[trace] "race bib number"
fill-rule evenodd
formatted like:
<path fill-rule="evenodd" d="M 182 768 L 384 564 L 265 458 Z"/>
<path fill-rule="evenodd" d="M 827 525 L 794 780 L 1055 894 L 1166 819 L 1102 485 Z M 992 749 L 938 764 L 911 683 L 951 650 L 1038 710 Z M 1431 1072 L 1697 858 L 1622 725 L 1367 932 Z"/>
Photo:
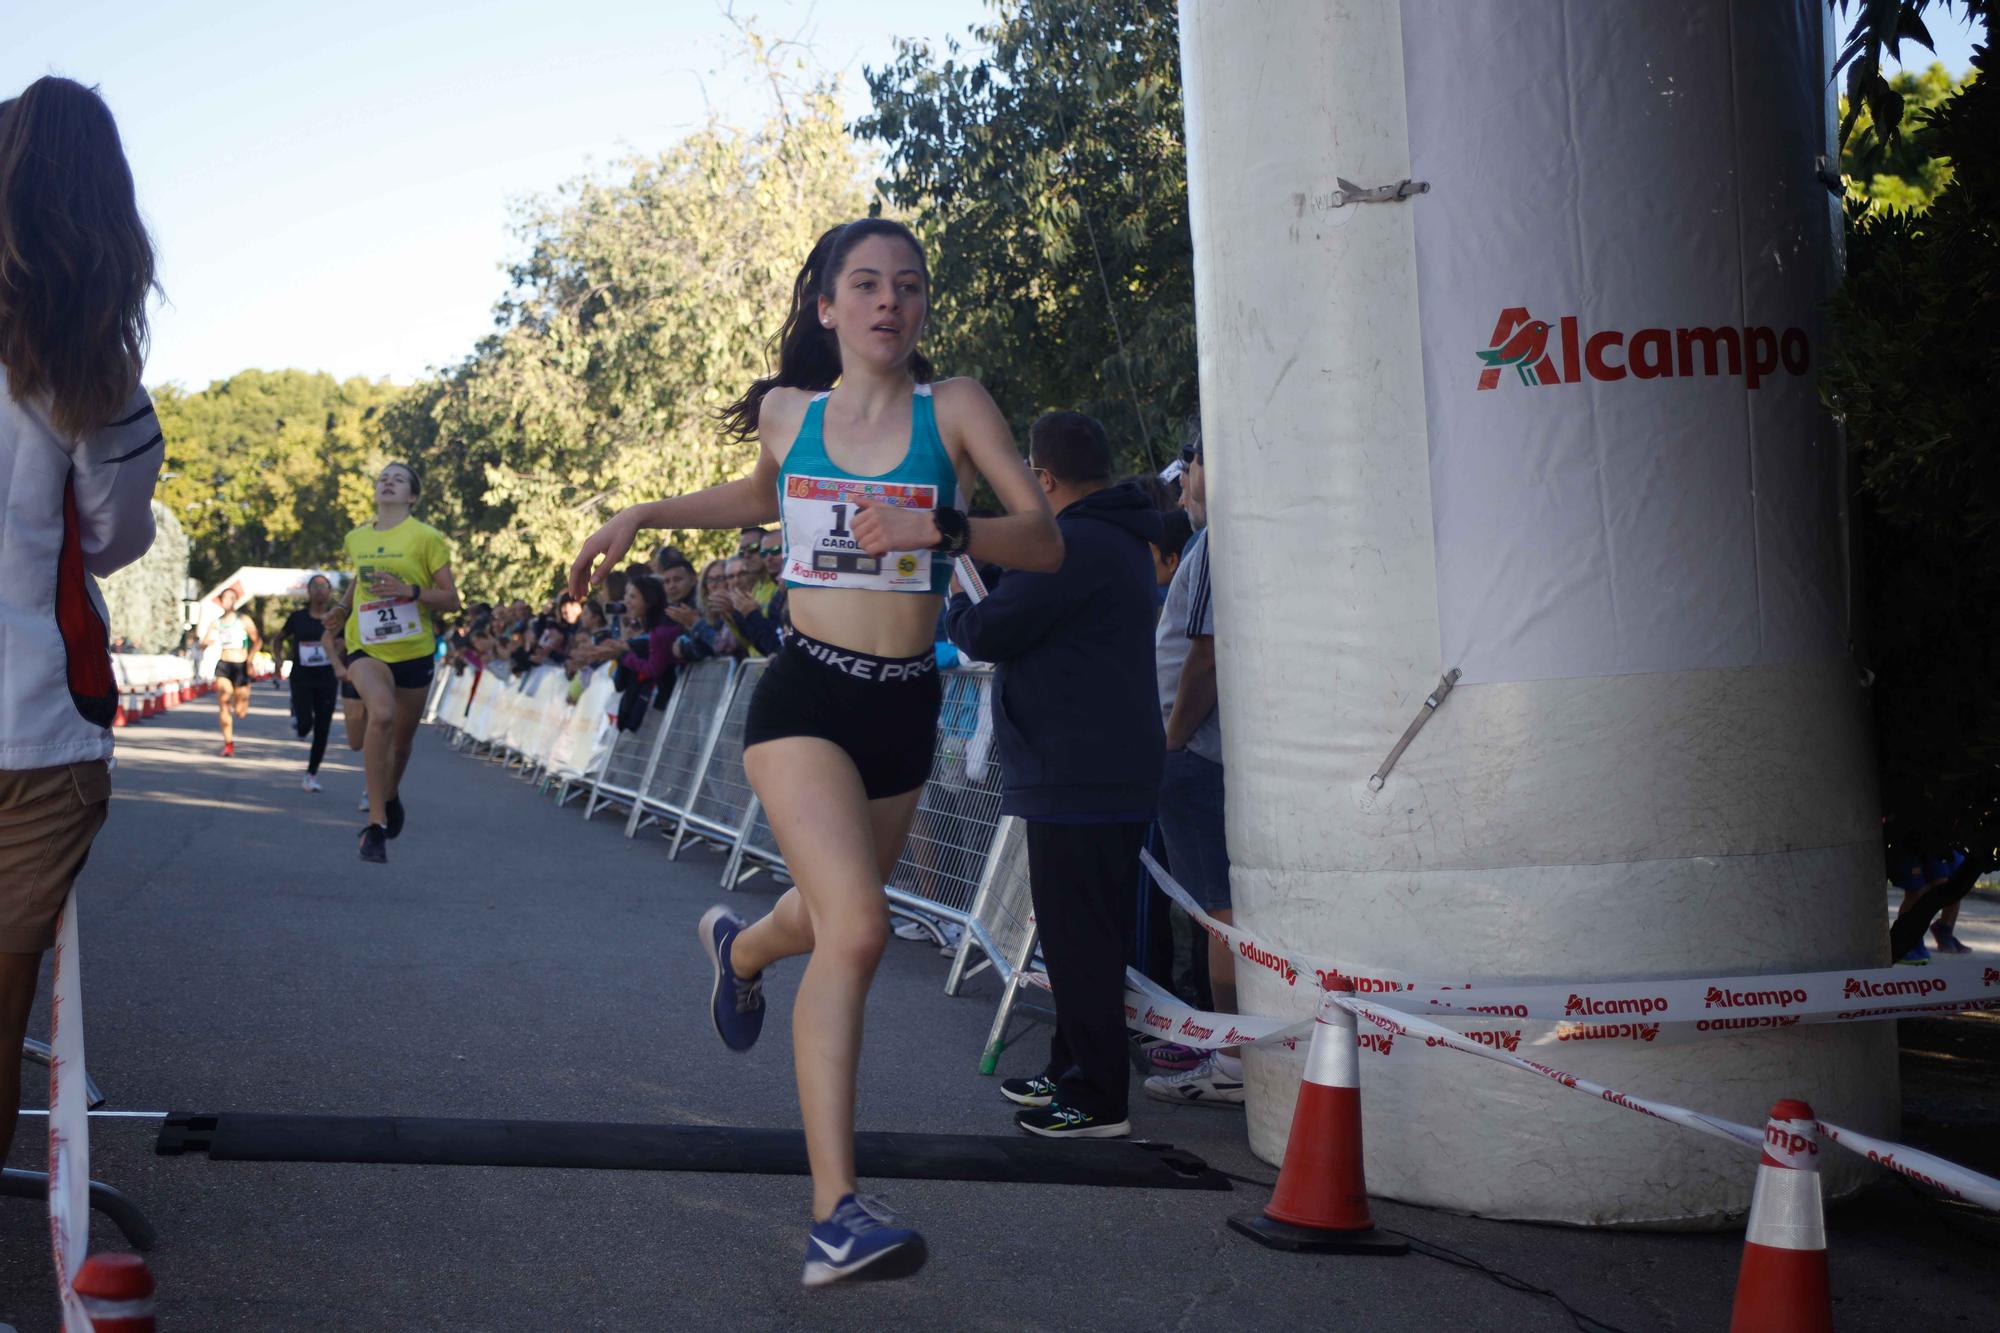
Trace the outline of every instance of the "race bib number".
<path fill-rule="evenodd" d="M 894 552 L 878 558 L 863 551 L 851 532 L 852 521 L 863 504 L 932 511 L 938 506 L 937 487 L 929 485 L 796 475 L 787 477 L 781 513 L 789 542 L 786 580 L 805 585 L 897 591 L 930 591 L 932 551 Z"/>
<path fill-rule="evenodd" d="M 321 667 L 329 665 L 329 658 L 322 643 L 313 642 L 299 644 L 299 665 L 309 667 Z"/>
<path fill-rule="evenodd" d="M 420 606 L 414 599 L 391 599 L 361 603 L 358 613 L 361 618 L 360 636 L 364 645 L 378 645 L 413 638 L 423 633 L 425 629 Z"/>

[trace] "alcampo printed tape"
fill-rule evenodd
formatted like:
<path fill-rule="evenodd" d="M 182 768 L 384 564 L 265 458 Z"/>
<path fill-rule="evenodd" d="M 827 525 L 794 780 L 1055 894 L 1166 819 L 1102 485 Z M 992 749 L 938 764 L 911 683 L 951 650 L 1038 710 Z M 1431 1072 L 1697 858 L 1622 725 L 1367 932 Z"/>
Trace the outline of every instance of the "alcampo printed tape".
<path fill-rule="evenodd" d="M 1426 1046 L 1440 1046 L 1503 1063 L 1549 1079 L 1566 1087 L 1593 1095 L 1606 1102 L 1761 1152 L 1766 1141 L 1763 1131 L 1674 1105 L 1624 1093 L 1573 1074 L 1474 1041 L 1420 1017 L 1386 1008 L 1373 1002 L 1337 995 L 1334 1002 L 1354 1012 L 1359 1018 L 1395 1035 L 1421 1038 Z"/>
<path fill-rule="evenodd" d="M 1819 1127 L 1829 1140 L 1877 1164 L 1947 1195 L 1992 1211 L 2000 1212 L 2000 1182 L 1914 1148 L 1881 1140 L 1820 1120 Z"/>
<path fill-rule="evenodd" d="M 1238 958 L 1238 967 L 1263 967 L 1294 987 L 1303 979 L 1328 989 L 1339 979 L 1353 981 L 1356 991 L 1406 1012 L 1422 1010 L 1441 1016 L 1554 1024 L 1554 1031 L 1535 1043 L 1599 1040 L 1655 1041 L 1670 1031 L 1676 1036 L 1725 1034 L 1814 1023 L 1860 1021 L 2000 1009 L 2000 968 L 1977 961 L 1935 963 L 1925 968 L 1895 967 L 1737 977 L 1515 985 L 1479 985 L 1358 971 L 1269 944 L 1252 933 L 1208 916 L 1147 851 L 1140 857 L 1162 891 Z M 1512 1050 L 1522 1043 L 1520 1030 L 1490 1034 L 1502 1046 Z"/>
<path fill-rule="evenodd" d="M 1425 1048 L 1445 1048 L 1506 1064 L 1623 1108 L 1764 1153 L 1774 1151 L 1767 1132 L 1683 1107 L 1626 1093 L 1514 1053 L 1504 1031 L 1457 1032 L 1383 1001 L 1336 993 L 1329 998 L 1358 1016 L 1357 1048 L 1385 1056 L 1420 1040 Z M 1127 1025 L 1136 1031 L 1201 1050 L 1272 1044 L 1293 1049 L 1312 1034 L 1316 1021 L 1214 1013 L 1190 1007 L 1135 970 L 1127 968 L 1126 1005 Z M 1822 1120 L 1817 1124 L 1829 1141 L 1953 1198 L 2000 1213 L 2000 1181 L 1905 1145 L 1890 1143 Z M 1210 918 L 1143 852 L 1148 868 L 1166 893 L 1241 957 L 1250 958 L 1253 950 L 1278 959 L 1253 936 Z M 1988 1004 L 1933 1005 L 1802 1021 L 1853 1021 L 1925 1012 L 1954 1012 L 2000 1004 L 1998 996 Z M 1439 1017 L 1489 1017 L 1483 991 L 1480 1005 L 1461 1005 L 1462 1012 Z M 1951 969 L 1961 973 L 1993 970 L 1974 964 Z M 1706 986 L 1707 982 L 1651 983 L 1651 985 Z M 1412 984 L 1398 999 L 1414 1000 Z M 1903 981 L 1907 968 L 1892 978 Z M 1801 974 L 1808 978 L 1835 974 Z"/>

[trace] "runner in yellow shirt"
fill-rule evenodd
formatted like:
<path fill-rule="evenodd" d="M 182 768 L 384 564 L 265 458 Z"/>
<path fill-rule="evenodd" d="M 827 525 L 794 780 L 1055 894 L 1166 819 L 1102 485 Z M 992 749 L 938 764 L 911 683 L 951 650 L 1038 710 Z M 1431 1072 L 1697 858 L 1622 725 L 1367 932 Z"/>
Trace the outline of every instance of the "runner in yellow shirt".
<path fill-rule="evenodd" d="M 359 840 L 362 860 L 386 863 L 386 840 L 400 835 L 405 817 L 400 788 L 433 675 L 437 640 L 435 616 L 462 606 L 449 565 L 450 551 L 443 534 L 411 517 L 422 483 L 410 465 L 396 461 L 383 467 L 376 484 L 377 519 L 350 532 L 345 539 L 345 557 L 354 574 L 344 598 L 323 617 L 330 651 L 335 635 L 343 635 L 348 677 L 367 709 L 367 730 L 363 749 L 370 819 Z"/>

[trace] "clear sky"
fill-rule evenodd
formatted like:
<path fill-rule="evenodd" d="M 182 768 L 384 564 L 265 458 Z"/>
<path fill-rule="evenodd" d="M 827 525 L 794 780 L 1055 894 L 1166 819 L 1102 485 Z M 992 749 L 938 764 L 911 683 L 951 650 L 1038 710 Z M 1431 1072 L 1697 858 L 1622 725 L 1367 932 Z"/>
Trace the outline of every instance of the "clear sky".
<path fill-rule="evenodd" d="M 117 114 L 159 250 L 168 304 L 157 313 L 148 380 L 197 387 L 247 367 L 297 367 L 404 380 L 462 357 L 491 325 L 490 307 L 505 287 L 501 264 L 517 249 L 507 229 L 509 204 L 632 151 L 656 152 L 704 121 L 710 105 L 734 123 L 754 124 L 769 101 L 741 78 L 735 36 L 718 0 L 157 0 L 0 0 L 0 93 L 53 71 L 99 85 Z M 990 16 L 983 0 L 738 0 L 734 8 L 772 36 L 806 35 L 821 66 L 847 73 L 850 110 L 866 108 L 860 68 L 887 63 L 898 35 L 942 42 Z M 1970 29 L 1939 11 L 1930 18 L 1940 57 L 1956 74 L 1969 66 Z M 1919 67 L 1932 57 L 1913 46 L 1904 53 Z"/>
<path fill-rule="evenodd" d="M 117 117 L 157 246 L 169 304 L 157 312 L 147 380 L 198 387 L 247 367 L 297 367 L 404 380 L 462 357 L 491 325 L 491 307 L 506 286 L 501 264 L 518 249 L 508 230 L 508 204 L 632 151 L 657 152 L 704 122 L 709 105 L 737 124 L 761 120 L 769 96 L 742 80 L 736 37 L 716 0 L 278 0 L 0 0 L 0 96 L 48 72 L 99 85 Z M 941 41 L 989 18 L 984 0 L 735 0 L 769 37 L 808 36 L 820 65 L 846 73 L 851 111 L 866 109 L 861 67 L 887 64 L 898 35 Z"/>

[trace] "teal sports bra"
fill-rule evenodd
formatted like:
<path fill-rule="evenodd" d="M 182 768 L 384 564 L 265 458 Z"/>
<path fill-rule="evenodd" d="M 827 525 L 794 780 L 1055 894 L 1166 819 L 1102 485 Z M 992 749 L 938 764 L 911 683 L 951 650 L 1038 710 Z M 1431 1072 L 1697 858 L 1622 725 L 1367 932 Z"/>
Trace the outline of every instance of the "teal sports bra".
<path fill-rule="evenodd" d="M 927 510 L 959 506 L 957 474 L 937 429 L 931 385 L 919 383 L 914 390 L 911 437 L 904 458 L 890 472 L 860 477 L 833 464 L 824 447 L 823 418 L 828 391 L 819 393 L 811 401 L 777 479 L 782 536 L 788 557 L 782 579 L 789 586 L 857 588 L 880 591 L 942 594 L 948 590 L 952 561 L 932 551 L 894 552 L 880 558 L 866 554 L 852 537 L 850 522 L 861 503 Z"/>

